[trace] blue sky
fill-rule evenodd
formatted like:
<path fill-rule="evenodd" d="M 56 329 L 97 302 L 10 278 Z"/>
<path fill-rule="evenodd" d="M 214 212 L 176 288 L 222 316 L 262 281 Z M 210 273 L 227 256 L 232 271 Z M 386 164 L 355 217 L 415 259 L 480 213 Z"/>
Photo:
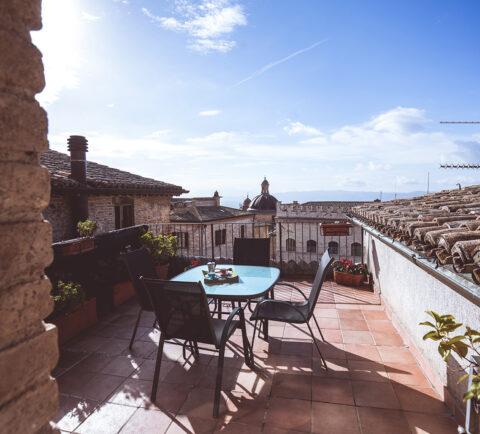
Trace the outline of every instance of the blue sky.
<path fill-rule="evenodd" d="M 410 191 L 425 189 L 428 171 L 431 189 L 454 188 L 457 181 L 465 185 L 480 182 L 480 176 L 476 171 L 439 170 L 439 162 L 480 162 L 480 126 L 440 125 L 439 120 L 480 120 L 480 33 L 479 29 L 480 1 L 421 1 L 227 0 L 43 0 L 44 29 L 31 35 L 44 54 L 47 87 L 37 98 L 48 111 L 50 148 L 66 152 L 66 138 L 71 134 L 84 134 L 90 142 L 89 159 L 182 186 L 195 195 L 211 194 L 216 189 L 225 196 L 256 194 L 264 175 L 269 179 L 272 192 L 315 190 Z"/>

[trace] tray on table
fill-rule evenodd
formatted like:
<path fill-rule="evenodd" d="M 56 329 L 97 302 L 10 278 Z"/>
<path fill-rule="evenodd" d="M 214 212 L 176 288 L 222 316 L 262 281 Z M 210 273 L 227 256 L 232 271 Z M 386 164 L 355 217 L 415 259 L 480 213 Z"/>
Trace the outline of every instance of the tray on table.
<path fill-rule="evenodd" d="M 239 277 L 237 273 L 231 268 L 227 268 L 227 270 L 231 270 L 232 274 L 228 276 L 223 276 L 218 273 L 215 274 L 215 278 L 211 279 L 207 279 L 208 271 L 204 270 L 202 270 L 204 277 L 204 283 L 207 285 L 219 285 L 227 283 L 230 284 L 239 282 Z"/>

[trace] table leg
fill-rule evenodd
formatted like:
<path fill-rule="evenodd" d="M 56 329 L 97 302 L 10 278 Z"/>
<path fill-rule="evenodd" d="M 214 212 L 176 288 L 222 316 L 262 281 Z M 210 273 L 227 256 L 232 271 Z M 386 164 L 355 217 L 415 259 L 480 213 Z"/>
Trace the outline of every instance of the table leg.
<path fill-rule="evenodd" d="M 267 342 L 268 340 L 268 320 L 264 320 L 263 323 L 263 330 L 264 338 Z"/>

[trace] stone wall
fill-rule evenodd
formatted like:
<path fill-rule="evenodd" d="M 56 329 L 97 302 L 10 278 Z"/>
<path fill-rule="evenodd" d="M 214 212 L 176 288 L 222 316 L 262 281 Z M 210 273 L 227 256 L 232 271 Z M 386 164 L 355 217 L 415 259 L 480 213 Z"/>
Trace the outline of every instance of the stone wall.
<path fill-rule="evenodd" d="M 168 222 L 170 218 L 170 196 L 162 196 L 158 195 L 154 196 L 134 195 L 130 196 L 94 195 L 90 195 L 88 200 L 89 206 L 89 218 L 97 223 L 100 226 L 98 232 L 107 232 L 115 229 L 115 219 L 114 204 L 123 198 L 133 202 L 134 208 L 134 212 L 135 224 L 147 224 L 164 222 Z M 51 223 L 53 230 L 53 242 L 56 242 L 77 237 L 77 233 L 73 231 L 73 219 L 69 196 L 65 195 L 53 194 L 48 206 L 43 212 L 44 218 Z"/>
<path fill-rule="evenodd" d="M 43 212 L 44 219 L 49 221 L 52 227 L 52 232 L 53 242 L 57 242 L 60 241 L 78 236 L 73 229 L 73 217 L 70 203 L 71 203 L 70 199 L 67 195 L 52 194 L 50 200 L 48 207 Z"/>
<path fill-rule="evenodd" d="M 2 0 L 0 4 L 0 217 L 0 334 L 0 425 L 2 434 L 45 432 L 52 431 L 49 421 L 56 412 L 58 404 L 57 386 L 50 373 L 58 361 L 57 331 L 55 327 L 41 321 L 53 310 L 53 303 L 49 294 L 51 286 L 44 274 L 44 268 L 52 261 L 51 236 L 51 225 L 43 220 L 42 211 L 49 203 L 50 185 L 48 172 L 39 164 L 39 154 L 47 150 L 47 115 L 35 99 L 35 95 L 41 91 L 45 85 L 41 53 L 31 42 L 30 31 L 41 29 L 41 0 Z"/>

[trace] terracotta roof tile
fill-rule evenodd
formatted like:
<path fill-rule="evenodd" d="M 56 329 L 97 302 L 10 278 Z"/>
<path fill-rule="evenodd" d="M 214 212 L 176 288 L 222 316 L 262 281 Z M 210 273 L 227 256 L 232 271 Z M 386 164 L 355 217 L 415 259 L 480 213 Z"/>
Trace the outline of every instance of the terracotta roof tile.
<path fill-rule="evenodd" d="M 87 161 L 87 188 L 92 191 L 106 189 L 124 191 L 131 191 L 150 194 L 155 193 L 179 195 L 188 192 L 181 187 L 153 179 L 140 176 L 104 165 L 89 161 Z M 63 190 L 78 189 L 82 188 L 81 184 L 70 178 L 70 156 L 53 150 L 49 150 L 40 156 L 41 164 L 47 167 L 51 175 L 51 182 L 53 190 Z"/>

